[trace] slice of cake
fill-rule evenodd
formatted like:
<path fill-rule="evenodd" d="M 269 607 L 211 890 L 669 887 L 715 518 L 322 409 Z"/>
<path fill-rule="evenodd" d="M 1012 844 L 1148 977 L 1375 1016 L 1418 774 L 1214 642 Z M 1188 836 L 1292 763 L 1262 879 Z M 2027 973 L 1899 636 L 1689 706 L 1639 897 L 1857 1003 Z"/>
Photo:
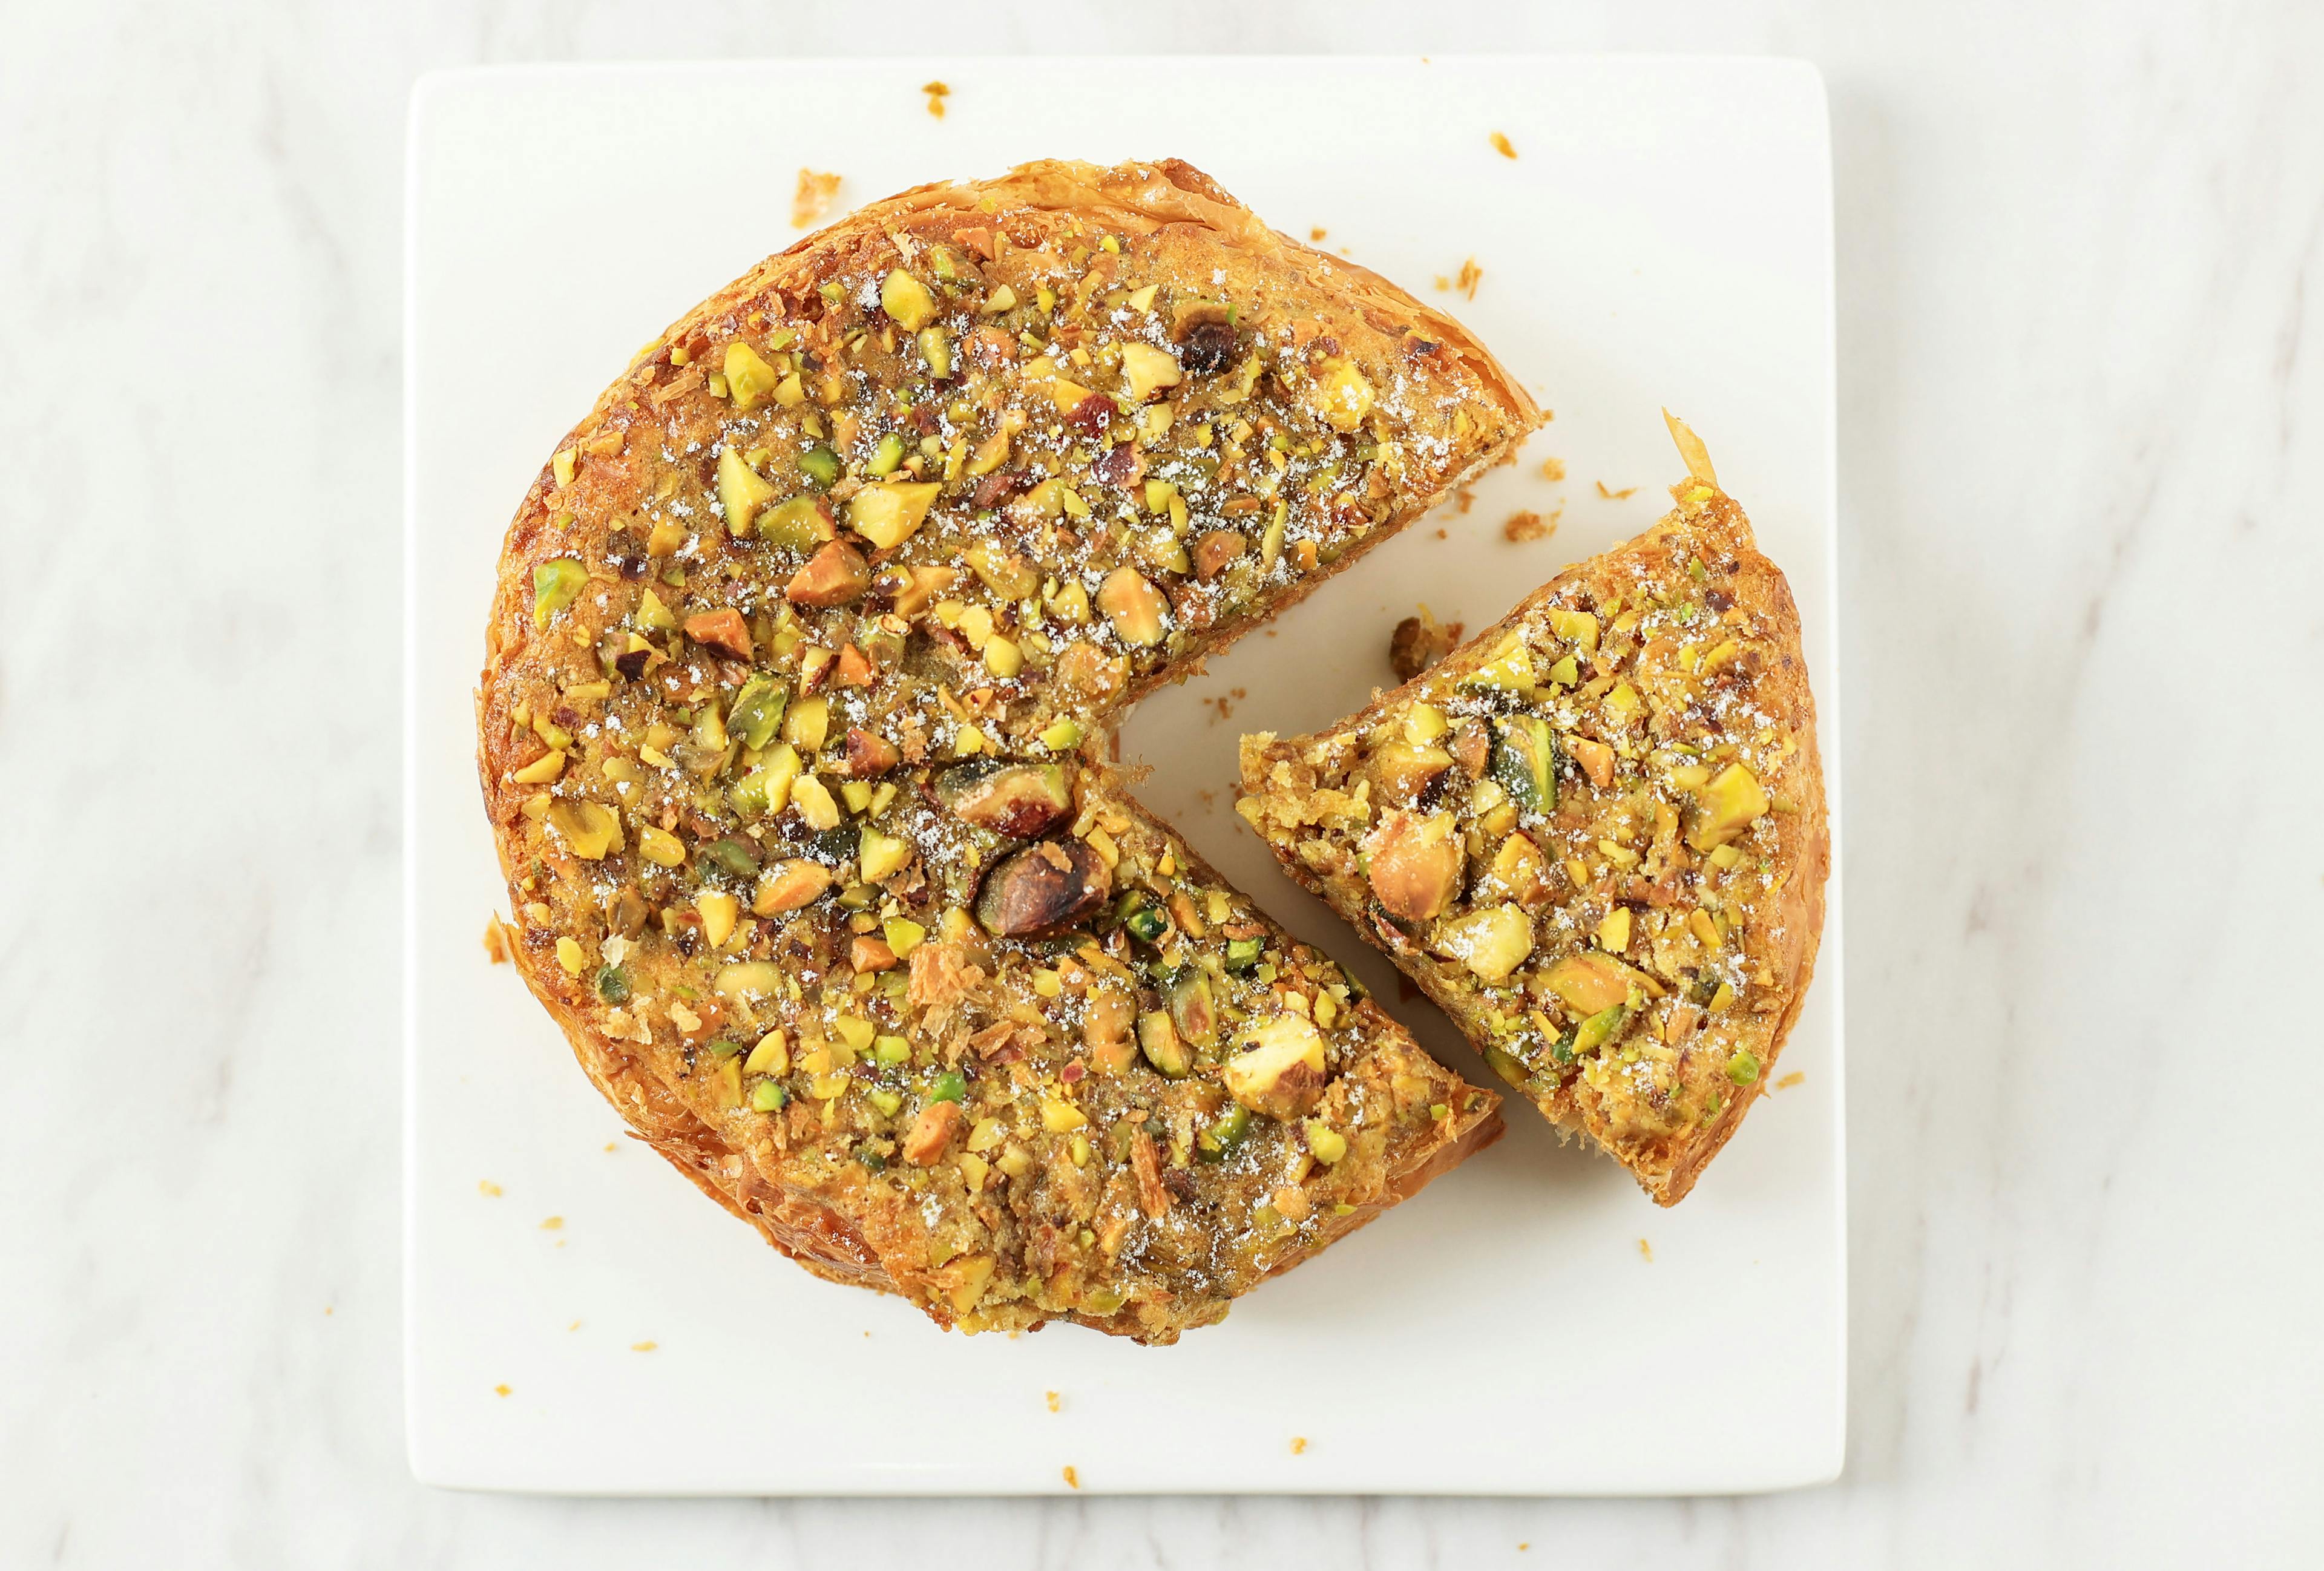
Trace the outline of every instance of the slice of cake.
<path fill-rule="evenodd" d="M 1794 603 L 1781 571 L 1757 549 L 1744 510 L 1720 489 L 1702 443 L 1673 420 L 1691 476 L 1673 489 L 1676 508 L 1639 538 L 1567 569 L 1475 640 L 1331 730 L 1296 738 L 1245 737 L 1240 810 L 1296 877 L 1376 943 L 1457 1021 L 1496 1071 L 1562 1129 L 1583 1131 L 1624 1164 L 1660 1205 L 1683 1199 L 1766 1085 L 1810 983 L 1821 929 L 1830 847 L 1812 705 Z"/>

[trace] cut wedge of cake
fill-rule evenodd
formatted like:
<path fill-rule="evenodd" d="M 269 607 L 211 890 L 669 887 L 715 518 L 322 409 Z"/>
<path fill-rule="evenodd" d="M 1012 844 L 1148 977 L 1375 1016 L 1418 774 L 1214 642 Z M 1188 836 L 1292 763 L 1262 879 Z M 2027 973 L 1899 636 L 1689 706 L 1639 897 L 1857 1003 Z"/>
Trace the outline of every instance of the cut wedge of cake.
<path fill-rule="evenodd" d="M 1279 236 L 1198 171 L 1176 161 L 1111 168 L 1040 162 L 986 182 L 925 187 L 864 208 L 759 266 L 657 337 L 553 452 L 507 531 L 479 696 L 480 775 L 515 919 L 515 960 L 595 1082 L 642 1137 L 776 1245 L 825 1277 L 906 1294 L 941 1325 L 1010 1330 L 1063 1318 L 1156 1344 L 1223 1317 L 1231 1300 L 1399 1200 L 1501 1132 L 1496 1097 L 1434 1063 L 1327 960 L 1292 940 L 1134 804 L 1106 764 L 1113 727 L 1136 698 L 1298 598 L 1509 450 L 1539 419 L 1530 399 L 1461 326 L 1360 268 Z"/>
<path fill-rule="evenodd" d="M 1564 570 L 1496 625 L 1339 725 L 1307 736 L 1244 738 L 1240 811 L 1290 871 L 1385 951 L 1460 1025 L 1494 1069 L 1561 1129 L 1587 1132 L 1664 1206 L 1683 1198 L 1765 1086 L 1808 989 L 1821 934 L 1830 848 L 1813 710 L 1794 604 L 1781 571 L 1757 549 L 1744 510 L 1720 489 L 1702 443 L 1671 421 L 1691 475 L 1673 490 L 1676 507 L 1644 535 Z"/>

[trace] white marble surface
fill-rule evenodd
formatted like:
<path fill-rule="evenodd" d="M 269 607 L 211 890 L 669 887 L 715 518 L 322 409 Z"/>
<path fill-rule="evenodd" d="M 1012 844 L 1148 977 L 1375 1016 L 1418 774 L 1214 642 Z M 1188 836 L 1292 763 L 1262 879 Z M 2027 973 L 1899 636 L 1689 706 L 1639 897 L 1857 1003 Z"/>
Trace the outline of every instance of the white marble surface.
<path fill-rule="evenodd" d="M 754 11 L 654 5 L 18 4 L 0 37 L 0 1566 L 1008 1565 L 1132 1567 L 1288 1565 L 2315 1565 L 2324 1555 L 2324 1261 L 2307 1076 L 2324 1035 L 2304 986 L 2324 933 L 2324 618 L 2317 481 L 2324 427 L 2324 16 L 2309 5 L 1575 5 L 1534 18 L 1450 4 L 1044 5 L 982 15 L 954 5 Z M 590 1502 L 437 1494 L 404 1474 L 398 1388 L 396 947 L 398 328 L 402 107 L 417 70 L 476 60 L 795 52 L 1322 48 L 1717 50 L 1804 54 L 1828 73 L 1838 149 L 1848 731 L 1853 1391 L 1848 1475 L 1830 1489 L 1740 1502 Z M 1164 92 L 1180 63 L 1130 84 Z"/>

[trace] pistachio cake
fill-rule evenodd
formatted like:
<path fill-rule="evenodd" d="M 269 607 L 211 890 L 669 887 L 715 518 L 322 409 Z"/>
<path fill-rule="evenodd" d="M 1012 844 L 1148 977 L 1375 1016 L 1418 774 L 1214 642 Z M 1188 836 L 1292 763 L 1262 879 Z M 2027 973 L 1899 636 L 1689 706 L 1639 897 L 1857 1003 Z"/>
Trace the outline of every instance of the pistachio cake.
<path fill-rule="evenodd" d="M 644 1139 L 780 1249 L 825 1277 L 907 1295 L 941 1325 L 976 1330 L 1068 1319 L 1156 1344 L 1223 1317 L 1230 1300 L 1401 1199 L 1500 1133 L 1497 1098 L 1435 1064 L 1334 965 L 1291 939 L 1137 805 L 1106 759 L 1126 706 L 1303 595 L 1509 450 L 1538 420 L 1533 403 L 1463 328 L 1370 273 L 1277 236 L 1198 171 L 1173 162 L 1112 168 L 1038 162 L 989 182 L 924 187 L 866 208 L 762 263 L 657 337 L 553 452 L 506 535 L 479 695 L 480 775 L 513 909 L 519 966 L 601 1090 Z"/>
<path fill-rule="evenodd" d="M 1702 443 L 1672 420 L 1691 476 L 1672 489 L 1677 506 L 1646 534 L 1563 571 L 1498 624 L 1338 726 L 1300 738 L 1245 737 L 1240 810 L 1295 875 L 1387 952 L 1464 1030 L 1491 1067 L 1562 1129 L 1583 1132 L 1624 1164 L 1658 1204 L 1683 1199 L 1764 1087 L 1807 991 L 1821 934 L 1829 844 L 1813 712 L 1794 604 L 1781 571 L 1757 550 L 1745 512 L 1720 489 Z"/>

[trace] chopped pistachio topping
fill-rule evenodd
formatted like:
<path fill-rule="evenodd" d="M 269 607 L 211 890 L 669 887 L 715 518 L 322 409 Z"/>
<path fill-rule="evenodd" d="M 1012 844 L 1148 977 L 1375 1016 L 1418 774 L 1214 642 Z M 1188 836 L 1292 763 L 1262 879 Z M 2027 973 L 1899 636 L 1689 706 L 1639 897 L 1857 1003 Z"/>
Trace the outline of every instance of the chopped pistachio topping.
<path fill-rule="evenodd" d="M 486 692 L 496 813 L 526 928 L 574 1009 L 765 1185 L 859 1224 L 888 1280 L 947 1322 L 1014 1327 L 1070 1315 L 1165 1341 L 1331 1235 L 1335 1222 L 1491 1116 L 1484 1102 L 1134 806 L 1102 760 L 1128 698 L 1185 670 L 1230 626 L 1262 617 L 1522 431 L 1533 411 L 1461 354 L 1354 307 L 1333 275 L 1249 260 L 1197 226 L 1131 224 L 1027 201 L 1006 208 L 914 205 L 769 264 L 783 285 L 718 300 L 680 325 L 553 464 L 558 514 L 518 547 L 533 590 Z M 1466 856 L 1443 834 L 1411 852 L 1406 907 L 1421 921 L 1457 896 Z"/>

